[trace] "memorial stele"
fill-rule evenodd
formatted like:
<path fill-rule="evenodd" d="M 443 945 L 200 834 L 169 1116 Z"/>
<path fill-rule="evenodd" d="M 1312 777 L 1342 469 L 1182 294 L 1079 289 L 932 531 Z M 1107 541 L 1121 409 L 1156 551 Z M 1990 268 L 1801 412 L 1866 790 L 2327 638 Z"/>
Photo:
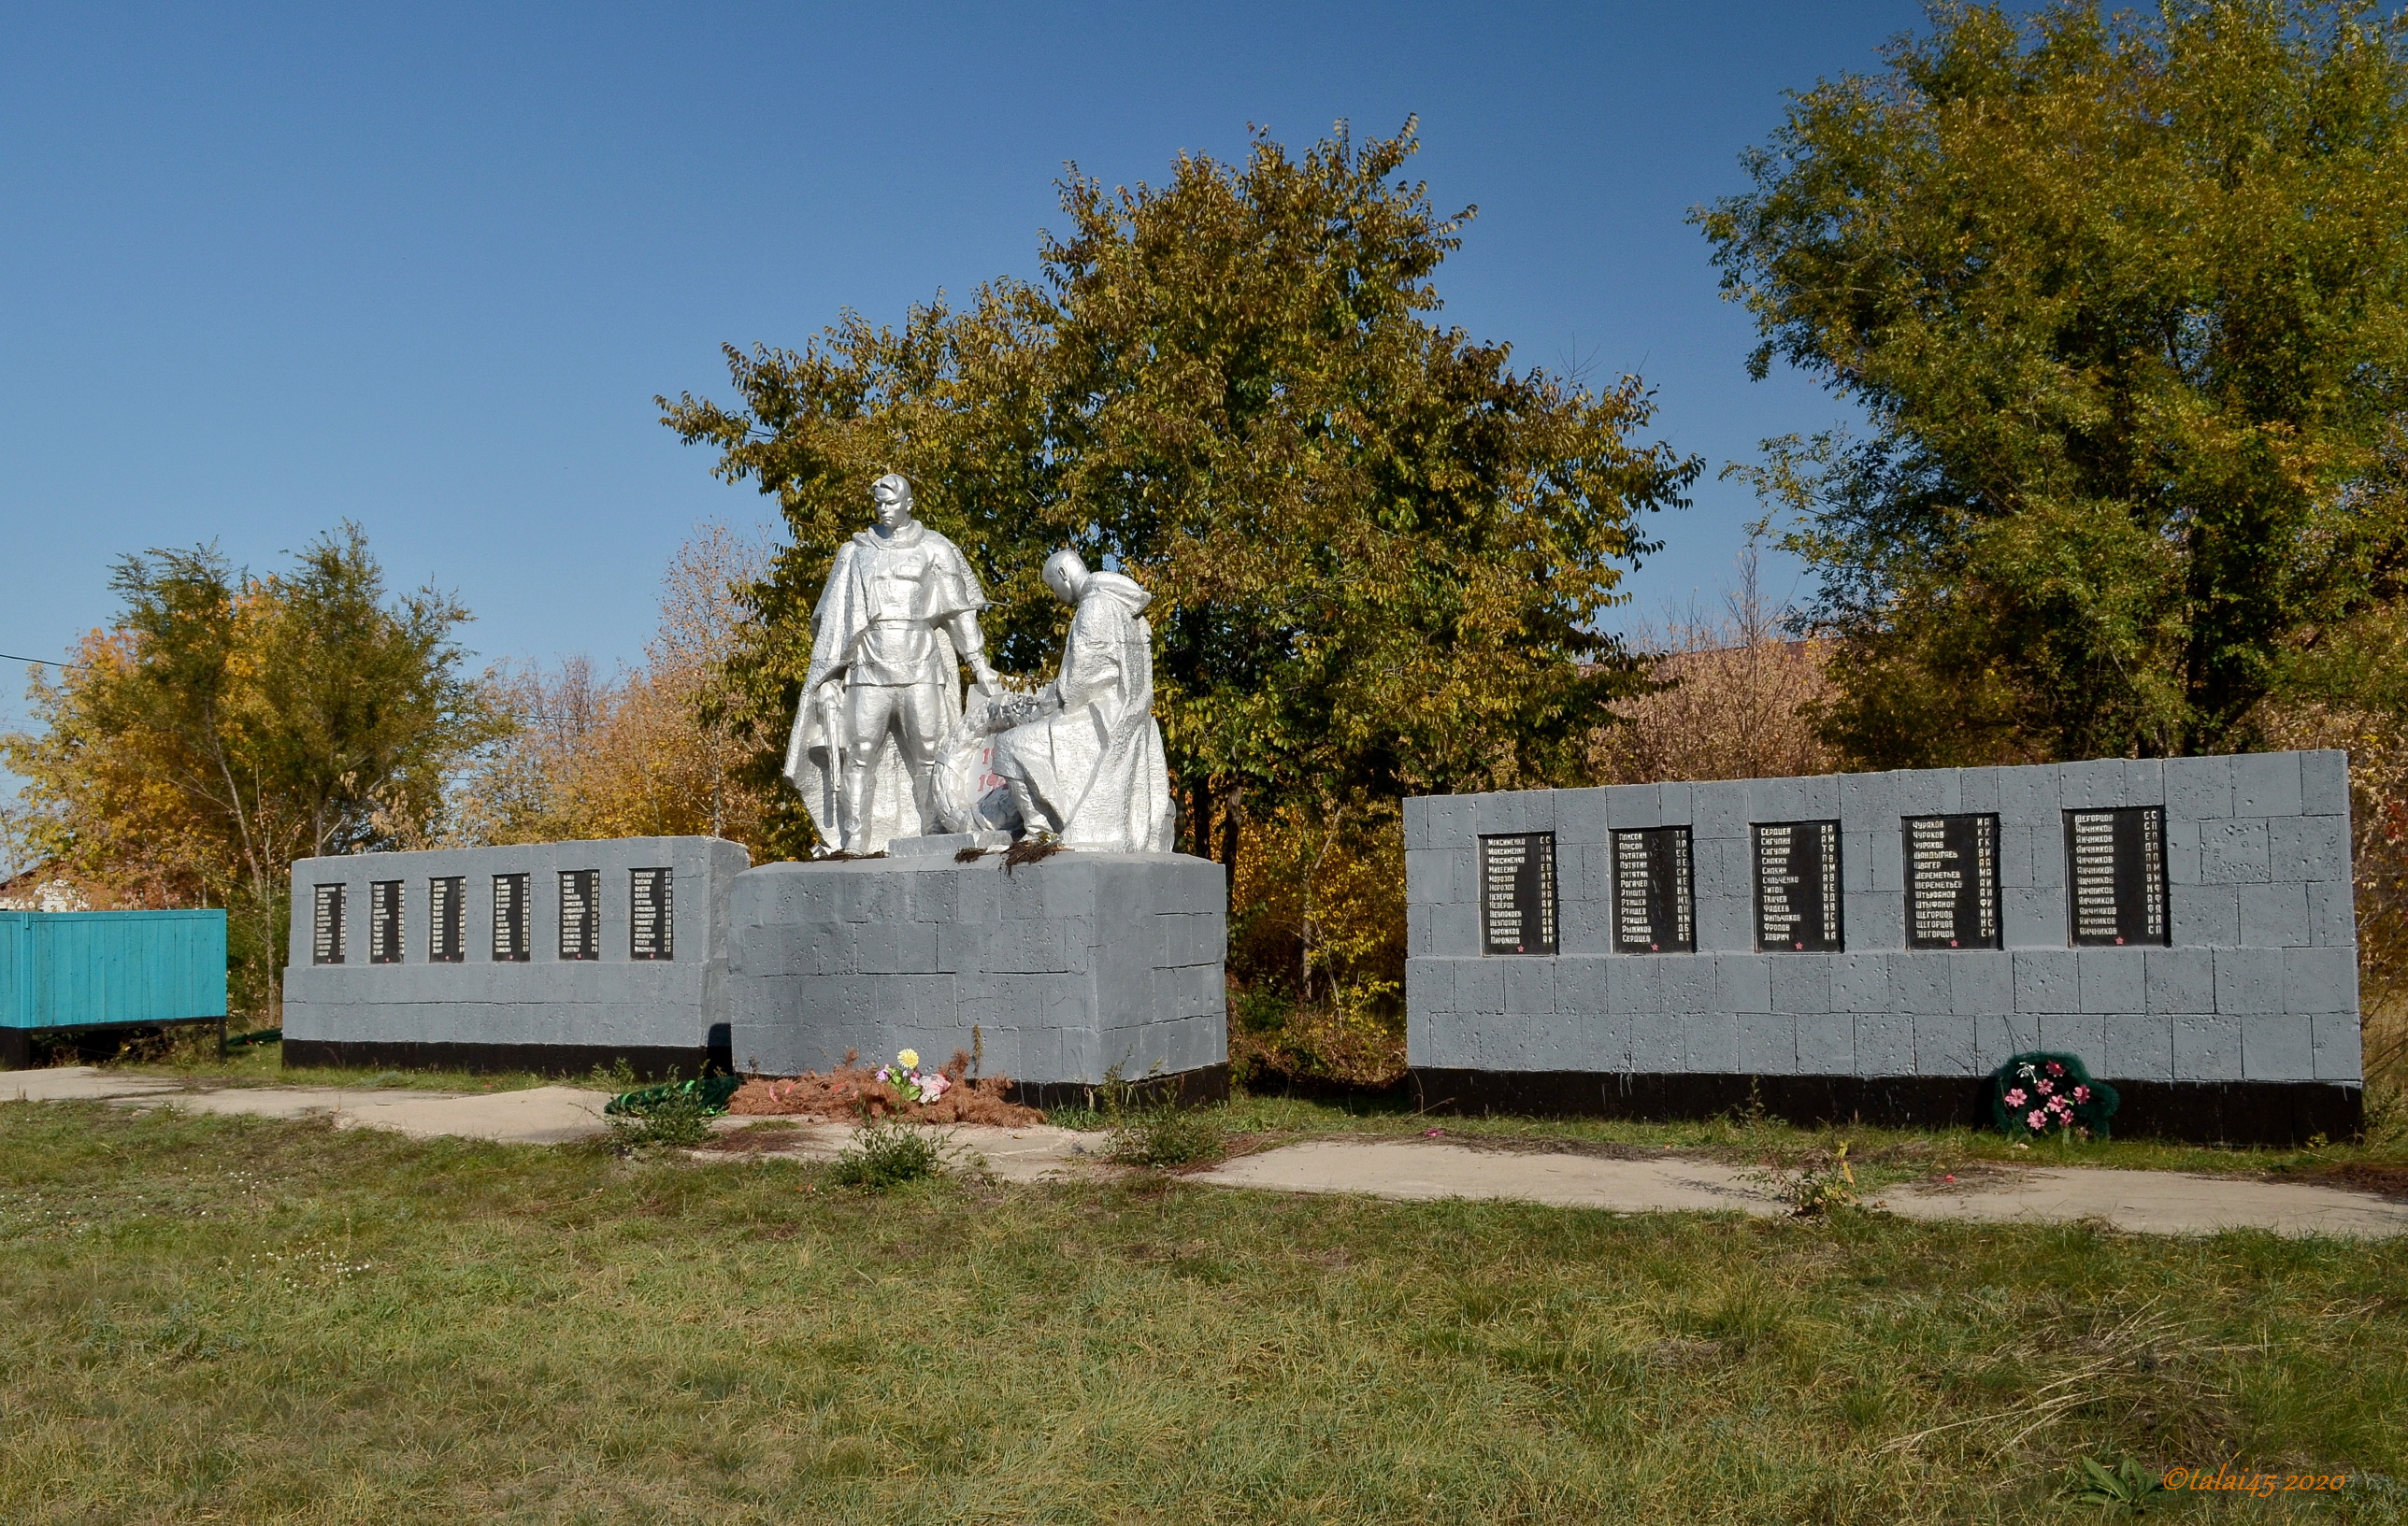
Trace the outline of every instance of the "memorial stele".
<path fill-rule="evenodd" d="M 1044 581 L 1074 612 L 1055 678 L 1037 690 L 1006 680 L 988 663 L 977 616 L 989 605 L 975 573 L 954 543 L 915 519 L 910 481 L 891 473 L 871 486 L 877 521 L 838 548 L 813 617 L 813 646 L 782 772 L 802 795 L 824 842 L 855 856 L 906 850 L 940 837 L 944 846 L 1002 847 L 1015 836 L 1040 834 L 1073 849 L 1100 852 L 1170 852 L 1175 820 L 1159 727 L 1154 718 L 1149 593 L 1119 572 L 1090 571 L 1073 549 L 1055 552 L 1043 566 Z M 968 665 L 974 686 L 967 704 L 958 667 Z"/>

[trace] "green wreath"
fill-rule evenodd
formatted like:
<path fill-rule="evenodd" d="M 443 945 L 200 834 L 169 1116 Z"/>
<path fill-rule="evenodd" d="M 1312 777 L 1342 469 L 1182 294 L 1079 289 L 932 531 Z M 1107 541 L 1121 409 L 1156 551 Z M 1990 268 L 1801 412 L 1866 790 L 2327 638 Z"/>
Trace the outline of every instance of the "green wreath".
<path fill-rule="evenodd" d="M 664 1083 L 619 1094 L 605 1105 L 604 1113 L 614 1116 L 646 1116 L 655 1107 L 675 1098 L 690 1098 L 700 1104 L 700 1110 L 706 1117 L 725 1113 L 728 1102 L 742 1083 L 737 1076 L 720 1076 Z"/>
<path fill-rule="evenodd" d="M 2069 1130 L 2101 1141 L 2109 1137 L 2109 1120 L 2121 1103 L 2115 1088 L 2093 1078 L 2079 1056 L 2069 1052 L 2031 1051 L 2013 1056 L 1993 1074 L 1989 1090 L 1993 1120 L 2000 1131 L 2021 1140 Z"/>

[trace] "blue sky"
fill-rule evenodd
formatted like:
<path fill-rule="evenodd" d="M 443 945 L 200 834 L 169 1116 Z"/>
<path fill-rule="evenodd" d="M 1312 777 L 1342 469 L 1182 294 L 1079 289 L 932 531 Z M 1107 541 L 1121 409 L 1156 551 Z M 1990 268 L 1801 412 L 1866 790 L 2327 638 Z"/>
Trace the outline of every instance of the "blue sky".
<path fill-rule="evenodd" d="M 698 521 L 762 521 L 766 501 L 721 483 L 656 421 L 655 392 L 724 391 L 720 343 L 796 345 L 848 307 L 892 321 L 913 301 L 1004 273 L 1029 275 L 1065 161 L 1111 183 L 1164 178 L 1178 150 L 1241 156 L 1250 121 L 1299 147 L 1345 118 L 1365 136 L 1420 114 L 1425 149 L 1414 166 L 1442 207 L 1479 204 L 1462 252 L 1440 273 L 1447 321 L 1514 344 L 1522 363 L 1642 376 L 1659 391 L 1658 434 L 1710 464 L 1694 507 L 1659 523 L 1668 546 L 1628 585 L 1649 609 L 1726 583 L 1754 502 L 1710 474 L 1770 435 L 1828 426 L 1845 410 L 1793 375 L 1749 382 L 1745 315 L 1722 301 L 1688 207 L 1741 187 L 1737 155 L 1779 121 L 1783 91 L 1872 64 L 1878 42 L 1922 21 L 1914 4 L 1831 4 L 688 7 L 12 7 L 0 26 L 0 652 L 55 657 L 111 612 L 107 566 L 128 549 L 210 539 L 259 568 L 343 517 L 362 521 L 395 580 L 452 588 L 479 616 L 466 639 L 482 657 L 638 659 L 665 558 Z M 0 686 L 0 725 L 23 716 L 14 681 Z"/>

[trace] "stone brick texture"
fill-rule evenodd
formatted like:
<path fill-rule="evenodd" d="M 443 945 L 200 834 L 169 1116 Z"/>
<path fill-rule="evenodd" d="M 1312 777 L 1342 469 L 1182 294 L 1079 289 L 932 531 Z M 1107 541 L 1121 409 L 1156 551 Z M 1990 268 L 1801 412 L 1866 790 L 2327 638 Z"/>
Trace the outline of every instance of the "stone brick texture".
<path fill-rule="evenodd" d="M 2361 1077 L 2345 755 L 2336 750 L 2013 767 L 1953 769 L 1413 798 L 1406 802 L 1409 1061 L 1417 1067 L 1575 1072 L 1971 1077 L 2035 1046 L 2073 1050 L 2109 1079 L 2357 1083 Z M 2172 947 L 2071 948 L 2063 811 L 2132 806 L 2165 807 Z M 1926 951 L 1905 948 L 1905 817 L 1962 811 L 1999 815 L 2002 948 Z M 1751 824 L 1832 819 L 1842 822 L 1844 953 L 1756 952 Z M 1698 949 L 1693 954 L 1613 954 L 1611 830 L 1674 825 L 1693 832 Z M 1483 956 L 1476 848 L 1484 834 L 1555 833 L 1560 927 L 1557 956 Z"/>
<path fill-rule="evenodd" d="M 927 1065 L 942 1064 L 956 1049 L 976 1053 L 982 1074 L 1029 1083 L 1102 1084 L 1110 1070 L 1131 1081 L 1226 1064 L 1226 882 L 1223 866 L 1188 855 L 1063 853 L 1005 872 L 993 855 L 965 865 L 942 857 L 773 863 L 737 878 L 728 924 L 731 1052 L 738 1070 L 775 1075 L 830 1070 L 851 1051 L 873 1065 L 912 1048 Z"/>

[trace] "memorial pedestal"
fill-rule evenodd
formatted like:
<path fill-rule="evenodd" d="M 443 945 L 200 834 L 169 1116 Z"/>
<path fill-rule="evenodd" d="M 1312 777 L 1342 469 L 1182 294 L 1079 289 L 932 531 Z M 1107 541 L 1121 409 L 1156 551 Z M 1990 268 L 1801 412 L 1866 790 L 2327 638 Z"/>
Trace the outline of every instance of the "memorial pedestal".
<path fill-rule="evenodd" d="M 1075 1101 L 1113 1071 L 1128 1081 L 1170 1083 L 1190 1095 L 1226 1091 L 1226 874 L 1219 864 L 1185 855 L 1065 852 L 1007 872 L 995 856 L 960 863 L 948 855 L 769 863 L 736 877 L 729 918 L 731 1053 L 739 1071 L 777 1076 L 831 1069 L 852 1053 L 872 1065 L 911 1048 L 931 1066 L 959 1050 L 974 1055 L 979 1074 L 1010 1076 L 1037 1105 Z"/>

